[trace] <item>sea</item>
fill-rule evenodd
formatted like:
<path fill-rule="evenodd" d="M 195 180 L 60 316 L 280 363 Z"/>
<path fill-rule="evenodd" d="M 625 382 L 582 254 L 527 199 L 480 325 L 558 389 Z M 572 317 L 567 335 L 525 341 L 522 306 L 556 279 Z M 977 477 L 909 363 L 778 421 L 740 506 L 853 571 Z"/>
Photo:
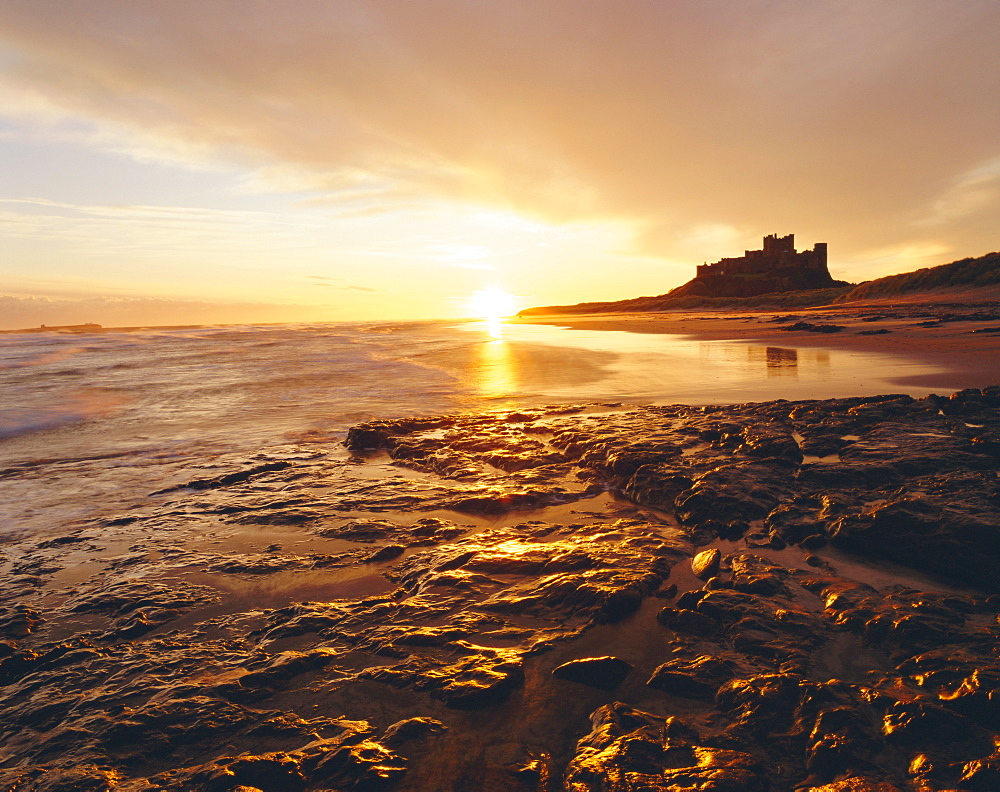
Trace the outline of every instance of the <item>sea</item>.
<path fill-rule="evenodd" d="M 904 378 L 934 371 L 918 361 L 881 354 L 835 349 L 778 347 L 737 340 L 707 341 L 687 336 L 491 322 L 426 321 L 302 324 L 115 330 L 81 333 L 0 333 L 0 540 L 61 531 L 88 523 L 176 480 L 179 470 L 210 469 L 232 459 L 320 444 L 339 445 L 352 425 L 371 419 L 527 408 L 551 404 L 722 404 L 779 399 L 808 399 L 904 392 L 922 396 L 928 388 L 900 386 Z"/>

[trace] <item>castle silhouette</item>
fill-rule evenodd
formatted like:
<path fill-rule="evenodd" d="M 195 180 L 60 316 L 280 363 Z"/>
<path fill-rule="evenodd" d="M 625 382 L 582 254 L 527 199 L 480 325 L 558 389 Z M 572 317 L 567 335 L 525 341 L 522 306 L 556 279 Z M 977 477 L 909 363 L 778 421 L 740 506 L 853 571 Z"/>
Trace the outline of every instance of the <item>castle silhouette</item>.
<path fill-rule="evenodd" d="M 762 250 L 745 250 L 742 257 L 722 258 L 716 263 L 697 265 L 695 278 L 670 292 L 670 296 L 698 296 L 745 297 L 774 292 L 816 289 L 842 285 L 829 275 L 827 260 L 827 243 L 819 242 L 810 250 L 795 251 L 794 234 L 781 237 L 774 234 L 764 237 Z"/>

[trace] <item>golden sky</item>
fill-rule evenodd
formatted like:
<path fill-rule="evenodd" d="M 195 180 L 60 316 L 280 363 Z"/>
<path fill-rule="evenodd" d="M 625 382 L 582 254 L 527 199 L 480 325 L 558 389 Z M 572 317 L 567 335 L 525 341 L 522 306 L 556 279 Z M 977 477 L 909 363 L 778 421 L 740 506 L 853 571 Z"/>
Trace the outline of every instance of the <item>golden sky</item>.
<path fill-rule="evenodd" d="M 471 293 L 491 288 L 515 294 L 521 307 L 662 293 L 694 276 L 694 265 L 758 247 L 764 233 L 796 234 L 799 249 L 827 241 L 833 277 L 858 281 L 996 250 L 1000 205 L 1000 4 L 992 0 L 419 0 L 3 0 L 0 4 L 0 296 L 0 326 L 86 321 L 108 324 L 449 317 L 465 314 Z"/>

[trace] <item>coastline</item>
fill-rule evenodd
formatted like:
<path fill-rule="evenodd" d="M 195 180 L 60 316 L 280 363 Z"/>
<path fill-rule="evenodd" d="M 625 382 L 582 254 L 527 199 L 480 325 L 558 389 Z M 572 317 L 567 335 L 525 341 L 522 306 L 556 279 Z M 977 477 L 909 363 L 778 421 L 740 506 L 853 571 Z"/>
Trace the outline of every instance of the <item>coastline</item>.
<path fill-rule="evenodd" d="M 703 311 L 683 311 L 667 313 L 564 314 L 513 318 L 511 323 L 549 325 L 575 329 L 681 335 L 701 340 L 731 340 L 782 347 L 828 348 L 893 354 L 943 369 L 945 373 L 898 377 L 896 383 L 931 388 L 953 388 L 956 379 L 965 383 L 962 387 L 986 387 L 1000 379 L 1000 332 L 978 332 L 1000 327 L 1000 303 L 990 302 L 972 306 L 929 302 L 871 302 L 785 312 L 770 310 L 729 312 Z M 798 322 L 844 327 L 839 332 L 827 333 L 785 329 Z M 970 319 L 964 317 L 980 312 L 984 318 Z M 865 331 L 887 331 L 874 334 Z"/>
<path fill-rule="evenodd" d="M 1000 388 L 941 397 L 878 396 L 711 406 L 577 405 L 371 421 L 353 427 L 344 446 L 327 438 L 192 469 L 172 485 L 59 534 L 7 542 L 2 575 L 10 603 L 0 615 L 0 701 L 8 721 L 0 736 L 0 782 L 35 792 L 114 788 L 210 792 L 351 789 L 597 792 L 625 773 L 635 782 L 734 789 L 901 792 L 917 769 L 938 788 L 989 788 L 1000 725 L 991 681 L 1000 678 L 996 542 Z"/>

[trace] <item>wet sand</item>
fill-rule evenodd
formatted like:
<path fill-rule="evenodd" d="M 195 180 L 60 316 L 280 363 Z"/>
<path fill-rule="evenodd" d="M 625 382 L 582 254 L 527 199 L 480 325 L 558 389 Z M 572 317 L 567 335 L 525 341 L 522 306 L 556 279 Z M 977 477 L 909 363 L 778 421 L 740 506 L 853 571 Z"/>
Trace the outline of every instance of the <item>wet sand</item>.
<path fill-rule="evenodd" d="M 788 312 L 772 311 L 733 312 L 699 311 L 687 312 L 534 316 L 510 320 L 516 323 L 553 325 L 578 329 L 681 335 L 704 340 L 734 340 L 785 347 L 829 348 L 894 354 L 942 369 L 942 373 L 897 377 L 898 384 L 938 388 L 952 388 L 957 379 L 967 387 L 984 387 L 1000 379 L 1000 332 L 987 332 L 992 328 L 1000 328 L 1000 302 L 954 303 L 954 294 L 944 294 L 938 300 L 876 301 Z M 844 327 L 834 334 L 785 329 L 799 322 Z"/>

